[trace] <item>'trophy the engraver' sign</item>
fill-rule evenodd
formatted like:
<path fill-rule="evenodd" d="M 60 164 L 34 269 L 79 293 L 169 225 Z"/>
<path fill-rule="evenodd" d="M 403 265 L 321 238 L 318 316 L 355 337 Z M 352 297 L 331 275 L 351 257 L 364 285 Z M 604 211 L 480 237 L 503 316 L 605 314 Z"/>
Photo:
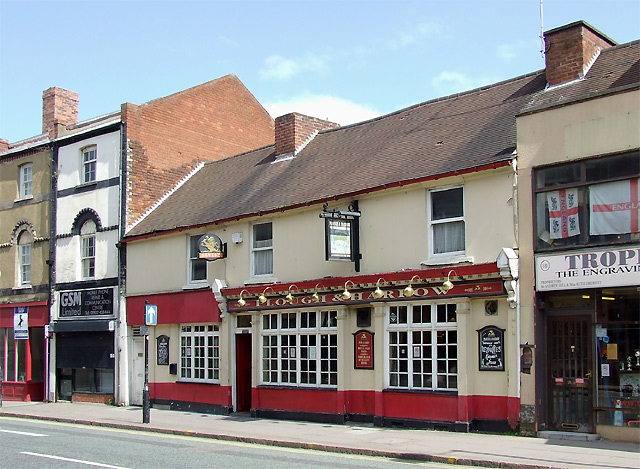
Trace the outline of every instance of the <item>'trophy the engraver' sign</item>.
<path fill-rule="evenodd" d="M 620 246 L 580 251 L 566 252 L 558 254 L 542 255 L 536 255 L 536 291 L 547 291 L 568 289 L 599 288 L 638 285 L 640 276 L 640 246 Z"/>

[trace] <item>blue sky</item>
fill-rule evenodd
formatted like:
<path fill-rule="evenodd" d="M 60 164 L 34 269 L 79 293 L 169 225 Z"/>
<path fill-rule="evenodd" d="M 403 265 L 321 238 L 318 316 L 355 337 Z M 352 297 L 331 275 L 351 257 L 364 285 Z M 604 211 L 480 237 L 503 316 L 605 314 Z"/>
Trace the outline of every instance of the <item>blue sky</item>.
<path fill-rule="evenodd" d="M 13 142 L 41 133 L 42 91 L 54 85 L 80 93 L 80 121 L 118 110 L 123 102 L 139 104 L 194 86 L 233 72 L 274 117 L 294 111 L 347 124 L 394 111 L 411 105 L 542 69 L 540 0 L 355 0 L 235 1 L 103 0 L 64 1 L 0 0 L 0 137 Z M 582 19 L 620 44 L 640 38 L 640 0 L 543 0 L 543 27 L 545 31 Z"/>

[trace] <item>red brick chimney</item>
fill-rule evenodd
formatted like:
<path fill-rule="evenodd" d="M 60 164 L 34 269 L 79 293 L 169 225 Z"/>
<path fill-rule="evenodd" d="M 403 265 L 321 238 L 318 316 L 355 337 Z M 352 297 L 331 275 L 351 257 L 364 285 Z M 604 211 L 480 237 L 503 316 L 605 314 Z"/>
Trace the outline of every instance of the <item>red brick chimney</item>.
<path fill-rule="evenodd" d="M 544 36 L 545 42 L 546 72 L 547 81 L 551 86 L 572 81 L 583 77 L 599 54 L 601 50 L 618 44 L 582 20 L 574 23 L 545 32 Z"/>
<path fill-rule="evenodd" d="M 57 137 L 57 124 L 68 126 L 78 123 L 79 97 L 78 93 L 70 91 L 57 87 L 53 87 L 43 91 L 43 104 L 42 127 L 43 133 L 48 133 L 51 138 Z"/>
<path fill-rule="evenodd" d="M 318 132 L 326 129 L 339 127 L 339 124 L 324 120 L 296 113 L 289 113 L 275 119 L 275 157 L 291 154 L 292 157 L 301 150 Z"/>

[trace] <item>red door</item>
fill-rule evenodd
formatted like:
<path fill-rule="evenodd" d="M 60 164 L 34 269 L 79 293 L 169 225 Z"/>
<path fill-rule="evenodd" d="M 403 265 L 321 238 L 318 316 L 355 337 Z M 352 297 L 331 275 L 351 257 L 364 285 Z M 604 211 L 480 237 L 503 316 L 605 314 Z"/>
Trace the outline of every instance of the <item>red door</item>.
<path fill-rule="evenodd" d="M 236 379 L 237 401 L 236 412 L 248 411 L 251 409 L 251 391 L 252 357 L 251 334 L 238 334 L 236 337 Z"/>

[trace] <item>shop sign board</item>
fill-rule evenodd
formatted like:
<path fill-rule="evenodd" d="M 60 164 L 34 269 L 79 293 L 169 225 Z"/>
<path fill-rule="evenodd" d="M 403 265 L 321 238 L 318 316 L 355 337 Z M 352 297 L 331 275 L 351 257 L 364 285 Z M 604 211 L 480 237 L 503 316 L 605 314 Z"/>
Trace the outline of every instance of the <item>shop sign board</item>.
<path fill-rule="evenodd" d="M 354 336 L 354 353 L 355 369 L 373 369 L 374 365 L 373 356 L 374 358 L 373 337 L 373 333 L 365 330 L 360 330 L 353 334 Z"/>
<path fill-rule="evenodd" d="M 543 255 L 537 255 L 535 259 L 536 271 L 536 291 L 546 291 L 570 289 L 597 288 L 638 285 L 640 276 L 640 246 L 629 246 L 627 247 L 611 247 Z"/>
<path fill-rule="evenodd" d="M 198 242 L 199 256 L 200 259 L 205 259 L 209 261 L 214 261 L 218 259 L 222 259 L 226 257 L 226 243 L 223 243 L 221 239 L 215 234 L 206 234 L 201 236 Z"/>
<path fill-rule="evenodd" d="M 14 340 L 28 340 L 28 307 L 14 307 Z"/>
<path fill-rule="evenodd" d="M 169 342 L 170 338 L 166 335 L 162 335 L 157 338 L 157 365 L 169 365 Z"/>
<path fill-rule="evenodd" d="M 64 291 L 60 293 L 60 318 L 113 315 L 113 304 L 114 290 L 110 288 L 98 289 L 70 291 Z"/>

